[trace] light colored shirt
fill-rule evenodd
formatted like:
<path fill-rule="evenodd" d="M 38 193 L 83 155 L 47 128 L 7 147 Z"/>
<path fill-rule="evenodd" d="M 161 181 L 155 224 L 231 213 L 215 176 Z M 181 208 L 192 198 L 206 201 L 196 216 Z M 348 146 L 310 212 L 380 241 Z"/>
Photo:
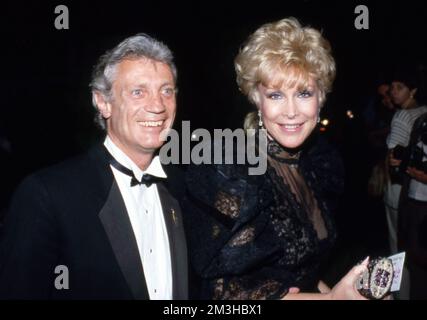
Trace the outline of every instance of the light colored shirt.
<path fill-rule="evenodd" d="M 150 299 L 155 300 L 172 300 L 172 272 L 169 241 L 162 208 L 156 184 L 153 184 L 149 187 L 143 184 L 130 187 L 131 177 L 119 171 L 111 166 L 116 181 L 124 201 L 136 240 L 148 290 Z M 148 168 L 144 172 L 120 149 L 113 142 L 107 135 L 104 144 L 112 156 L 122 165 L 132 170 L 136 178 L 140 181 L 144 173 L 159 177 L 166 178 L 166 175 L 162 167 L 158 156 L 154 157 Z"/>
<path fill-rule="evenodd" d="M 427 184 L 425 183 L 420 182 L 414 179 L 411 179 L 409 186 L 408 196 L 413 199 L 420 201 L 426 201 L 427 203 Z M 421 142 L 420 142 L 416 145 L 424 150 L 424 155 L 422 161 L 427 161 L 427 145 L 426 145 Z"/>
<path fill-rule="evenodd" d="M 387 138 L 386 142 L 389 149 L 392 149 L 398 145 L 405 147 L 409 145 L 410 136 L 415 120 L 424 113 L 427 112 L 427 106 L 423 106 L 411 109 L 403 109 L 396 112 L 392 120 L 390 129 L 390 133 Z"/>

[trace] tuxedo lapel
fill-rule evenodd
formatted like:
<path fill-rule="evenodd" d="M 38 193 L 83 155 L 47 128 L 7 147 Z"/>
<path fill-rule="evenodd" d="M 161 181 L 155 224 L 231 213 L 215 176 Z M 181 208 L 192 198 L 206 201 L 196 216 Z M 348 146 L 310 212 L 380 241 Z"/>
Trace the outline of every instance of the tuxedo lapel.
<path fill-rule="evenodd" d="M 149 299 L 147 288 L 142 265 L 138 249 L 137 244 L 124 202 L 117 184 L 114 179 L 110 192 L 102 209 L 98 215 L 103 225 L 108 237 L 114 253 L 121 270 L 132 292 L 135 299 Z"/>
<path fill-rule="evenodd" d="M 172 270 L 173 292 L 173 299 L 178 299 L 180 300 L 188 298 L 188 281 L 187 258 L 187 250 L 182 217 L 179 205 L 177 201 L 170 194 L 163 183 L 158 183 L 157 186 L 165 222 L 168 234 L 170 249 Z"/>
<path fill-rule="evenodd" d="M 99 212 L 99 217 L 107 235 L 117 261 L 129 287 L 136 299 L 149 299 L 143 268 L 136 240 L 125 204 L 108 162 L 108 158 L 107 151 L 104 146 L 100 146 L 94 149 L 93 156 L 102 186 L 101 188 L 94 186 L 94 190 L 98 190 L 97 198 L 104 201 Z M 188 299 L 188 280 L 187 257 L 187 250 L 182 217 L 178 203 L 170 194 L 163 183 L 157 183 L 158 191 L 168 235 L 171 257 L 173 295 L 173 299 Z"/>
<path fill-rule="evenodd" d="M 107 151 L 103 145 L 99 145 L 92 150 L 91 155 L 96 169 L 98 178 L 88 183 L 93 183 L 94 196 L 101 202 L 100 208 L 98 216 L 104 228 L 111 246 L 117 262 L 132 293 L 135 299 L 149 299 L 149 296 L 144 275 L 143 268 L 132 226 L 127 211 L 126 207 L 118 186 L 115 180 L 108 161 Z"/>

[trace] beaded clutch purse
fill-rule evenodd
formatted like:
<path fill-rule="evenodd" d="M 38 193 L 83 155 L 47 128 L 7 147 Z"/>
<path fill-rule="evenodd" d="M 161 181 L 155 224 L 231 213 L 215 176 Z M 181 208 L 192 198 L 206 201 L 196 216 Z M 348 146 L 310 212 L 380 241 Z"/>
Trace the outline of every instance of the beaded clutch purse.
<path fill-rule="evenodd" d="M 369 261 L 367 269 L 362 274 L 356 284 L 357 289 L 361 294 L 367 298 L 372 299 L 381 299 L 390 292 L 394 274 L 393 268 L 393 264 L 391 260 L 387 258 L 377 258 Z"/>

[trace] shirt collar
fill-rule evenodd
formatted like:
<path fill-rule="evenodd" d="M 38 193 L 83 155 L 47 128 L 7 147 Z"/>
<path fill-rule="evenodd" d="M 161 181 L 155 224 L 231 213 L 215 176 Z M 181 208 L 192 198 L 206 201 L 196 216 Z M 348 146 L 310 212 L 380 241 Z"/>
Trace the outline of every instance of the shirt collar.
<path fill-rule="evenodd" d="M 157 155 L 153 158 L 147 169 L 144 172 L 112 141 L 108 135 L 107 136 L 104 142 L 104 145 L 110 153 L 119 163 L 128 168 L 132 170 L 136 178 L 140 181 L 144 173 L 152 175 L 157 177 L 164 178 L 168 178 L 162 167 L 159 156 Z"/>

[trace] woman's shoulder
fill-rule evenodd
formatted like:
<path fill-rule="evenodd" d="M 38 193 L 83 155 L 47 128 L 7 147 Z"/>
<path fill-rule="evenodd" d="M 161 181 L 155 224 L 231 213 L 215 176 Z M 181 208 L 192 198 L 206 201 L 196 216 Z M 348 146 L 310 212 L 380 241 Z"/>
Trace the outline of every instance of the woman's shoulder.
<path fill-rule="evenodd" d="M 185 176 L 185 179 L 187 187 L 191 187 L 192 190 L 208 190 L 206 192 L 211 192 L 222 189 L 234 189 L 243 188 L 248 184 L 252 182 L 249 175 L 247 173 L 247 167 L 243 165 L 233 164 L 206 164 L 196 165 L 192 164 L 188 166 Z"/>
<path fill-rule="evenodd" d="M 424 113 L 427 112 L 427 106 L 419 106 L 421 107 L 410 109 L 401 109 L 397 111 L 396 112 L 394 116 L 392 121 L 394 122 L 398 121 L 405 122 L 410 122 L 411 119 L 418 116 L 419 115 Z"/>
<path fill-rule="evenodd" d="M 265 195 L 265 190 L 269 189 L 268 182 L 264 175 L 252 176 L 248 174 L 248 167 L 245 165 L 231 164 L 209 164 L 205 165 L 190 165 L 186 173 L 185 184 L 187 198 L 195 203 L 202 203 L 227 215 L 233 210 L 232 216 L 238 216 L 243 219 L 247 216 L 252 216 L 252 210 L 259 202 L 268 203 L 270 200 L 270 195 Z M 244 204 L 244 210 L 240 207 Z"/>
<path fill-rule="evenodd" d="M 307 147 L 302 154 L 303 160 L 310 162 L 316 162 L 322 160 L 327 163 L 334 162 L 336 161 L 341 162 L 341 155 L 337 146 L 329 141 L 328 139 L 320 135 L 313 138 L 307 145 Z"/>
<path fill-rule="evenodd" d="M 344 186 L 344 176 L 345 174 L 344 165 L 341 154 L 338 148 L 327 139 L 321 136 L 317 136 L 310 144 L 306 151 L 302 155 L 301 163 L 302 169 L 308 179 L 315 179 L 314 183 L 321 185 L 321 189 L 326 192 L 331 192 L 339 194 L 343 192 Z"/>

